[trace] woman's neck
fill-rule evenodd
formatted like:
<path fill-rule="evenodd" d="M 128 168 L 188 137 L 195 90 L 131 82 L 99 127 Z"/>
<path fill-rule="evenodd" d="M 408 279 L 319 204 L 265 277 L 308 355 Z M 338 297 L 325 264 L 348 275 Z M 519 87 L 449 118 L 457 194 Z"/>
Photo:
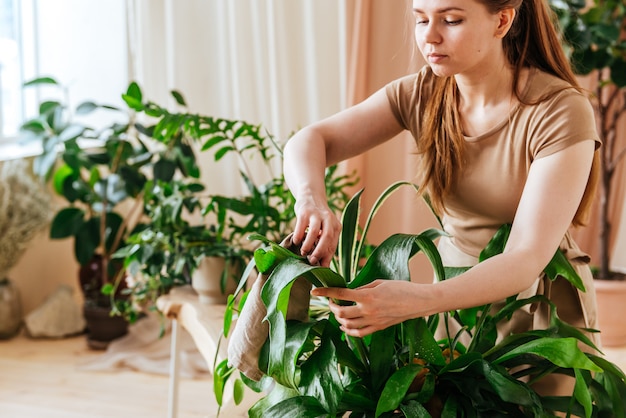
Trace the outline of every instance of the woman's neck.
<path fill-rule="evenodd" d="M 500 105 L 503 101 L 510 102 L 514 97 L 513 89 L 514 69 L 507 61 L 503 61 L 495 65 L 483 66 L 480 71 L 469 73 L 455 75 L 459 93 L 460 100 L 464 107 L 481 108 L 488 108 Z"/>

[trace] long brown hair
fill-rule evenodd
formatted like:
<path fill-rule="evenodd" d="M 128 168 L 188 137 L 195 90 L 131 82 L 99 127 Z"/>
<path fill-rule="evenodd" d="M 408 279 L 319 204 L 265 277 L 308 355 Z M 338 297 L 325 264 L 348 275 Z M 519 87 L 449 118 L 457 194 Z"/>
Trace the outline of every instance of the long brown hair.
<path fill-rule="evenodd" d="M 432 95 L 425 109 L 422 134 L 417 142 L 418 152 L 421 156 L 419 170 L 423 192 L 428 193 L 435 210 L 441 214 L 444 210 L 443 201 L 455 186 L 464 166 L 464 137 L 461 128 L 461 120 L 458 110 L 458 92 L 454 77 L 435 77 Z M 529 104 L 523 100 L 519 84 L 520 75 L 523 67 L 534 67 L 566 81 L 574 88 L 581 89 L 564 51 L 556 27 L 556 20 L 545 0 L 476 0 L 486 6 L 489 11 L 494 14 L 502 10 L 512 8 L 516 10 L 516 16 L 509 31 L 503 40 L 504 52 L 513 69 L 513 91 L 517 99 L 522 103 Z M 591 208 L 592 200 L 598 180 L 598 154 L 596 151 L 589 180 L 582 200 L 573 221 L 573 225 L 581 225 L 587 222 Z M 548 95 L 537 100 L 544 100 L 552 95 Z"/>

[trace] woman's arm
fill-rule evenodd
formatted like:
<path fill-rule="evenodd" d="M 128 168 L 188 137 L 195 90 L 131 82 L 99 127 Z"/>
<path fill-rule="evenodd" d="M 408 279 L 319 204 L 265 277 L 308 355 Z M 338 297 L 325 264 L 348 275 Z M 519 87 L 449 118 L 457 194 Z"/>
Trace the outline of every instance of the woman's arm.
<path fill-rule="evenodd" d="M 472 307 L 501 300 L 529 288 L 553 256 L 571 223 L 582 197 L 588 180 L 595 144 L 592 140 L 578 143 L 558 152 L 534 161 L 531 167 L 504 252 L 481 263 L 456 278 L 435 284 L 420 284 L 408 282 L 380 280 L 358 289 L 314 289 L 313 294 L 337 299 L 353 301 L 355 305 L 343 307 L 331 303 L 331 308 L 347 335 L 364 336 L 411 318 L 426 316 L 441 312 Z"/>
<path fill-rule="evenodd" d="M 284 151 L 284 172 L 286 181 L 296 200 L 295 209 L 297 220 L 293 237 L 295 244 L 302 242 L 302 255 L 308 255 L 310 263 L 328 266 L 335 252 L 341 227 L 337 218 L 328 207 L 324 179 L 325 168 L 351 157 L 362 153 L 400 133 L 403 129 L 394 116 L 384 90 L 380 90 L 363 102 L 328 118 L 302 129 L 288 141 Z"/>

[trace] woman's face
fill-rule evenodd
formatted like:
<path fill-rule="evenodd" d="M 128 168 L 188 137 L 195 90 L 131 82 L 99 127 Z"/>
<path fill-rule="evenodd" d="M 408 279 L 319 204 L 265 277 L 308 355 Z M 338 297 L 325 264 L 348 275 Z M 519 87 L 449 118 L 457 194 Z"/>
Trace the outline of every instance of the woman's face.
<path fill-rule="evenodd" d="M 491 14 L 483 4 L 475 0 L 413 0 L 413 12 L 415 19 L 415 36 L 419 49 L 435 74 L 442 76 L 450 76 L 458 74 L 480 74 L 503 58 L 502 43 L 499 31 L 500 25 L 500 14 Z"/>

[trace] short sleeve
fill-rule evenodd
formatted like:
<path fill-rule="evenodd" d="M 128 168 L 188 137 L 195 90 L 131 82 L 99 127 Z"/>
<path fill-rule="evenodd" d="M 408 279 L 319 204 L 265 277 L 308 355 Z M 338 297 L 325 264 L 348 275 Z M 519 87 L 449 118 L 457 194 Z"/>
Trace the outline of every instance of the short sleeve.
<path fill-rule="evenodd" d="M 531 136 L 530 151 L 533 159 L 541 158 L 562 150 L 576 143 L 586 140 L 595 140 L 597 149 L 601 143 L 597 133 L 594 112 L 590 102 L 584 95 L 573 89 L 566 89 L 538 105 L 539 114 L 535 121 Z"/>
<path fill-rule="evenodd" d="M 428 81 L 434 77 L 429 66 L 426 66 L 417 73 L 406 76 L 393 81 L 386 85 L 385 90 L 393 113 L 400 125 L 411 132 L 415 138 L 419 137 L 419 126 L 420 116 L 423 112 L 422 105 L 426 102 L 429 90 L 427 86 L 431 83 Z"/>

